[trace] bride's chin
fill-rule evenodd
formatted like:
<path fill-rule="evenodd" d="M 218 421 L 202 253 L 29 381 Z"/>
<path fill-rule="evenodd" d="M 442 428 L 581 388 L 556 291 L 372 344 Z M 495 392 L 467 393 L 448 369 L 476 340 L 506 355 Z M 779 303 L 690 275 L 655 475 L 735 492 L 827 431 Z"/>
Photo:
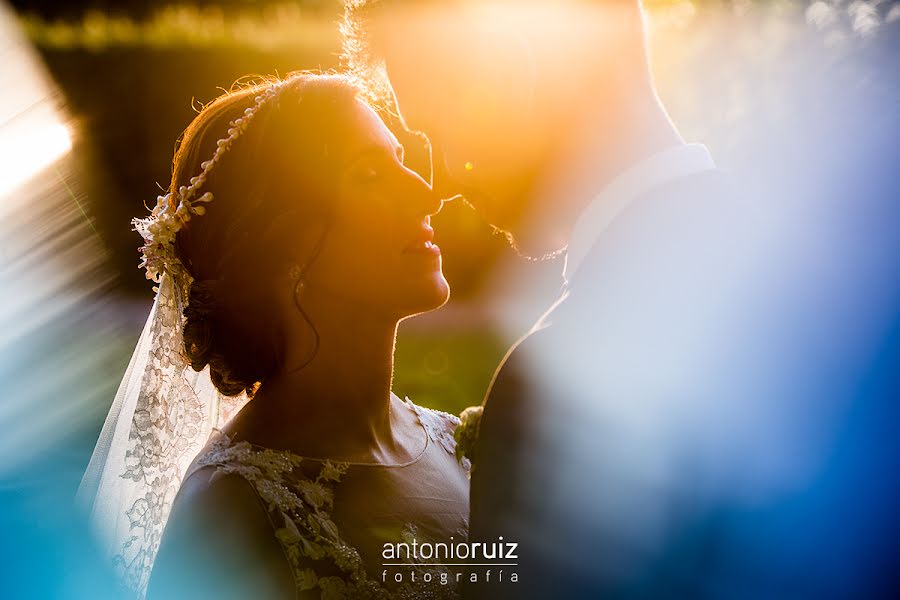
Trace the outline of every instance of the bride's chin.
<path fill-rule="evenodd" d="M 438 277 L 435 283 L 435 293 L 437 301 L 435 308 L 439 308 L 449 301 L 451 294 L 451 289 L 449 284 L 442 273 Z"/>
<path fill-rule="evenodd" d="M 420 290 L 414 294 L 410 294 L 409 299 L 415 299 L 405 312 L 410 316 L 412 316 L 435 310 L 445 305 L 449 300 L 451 294 L 449 285 L 442 275 L 438 279 L 429 283 L 428 287 Z"/>

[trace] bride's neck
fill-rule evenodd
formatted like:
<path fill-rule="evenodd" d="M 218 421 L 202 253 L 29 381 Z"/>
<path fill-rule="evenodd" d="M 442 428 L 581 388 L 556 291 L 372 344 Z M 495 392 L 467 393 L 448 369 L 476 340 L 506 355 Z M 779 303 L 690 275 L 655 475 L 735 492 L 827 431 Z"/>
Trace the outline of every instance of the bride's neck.
<path fill-rule="evenodd" d="M 391 444 L 393 437 L 391 425 L 391 385 L 393 369 L 393 356 L 398 320 L 386 317 L 379 317 L 356 310 L 344 310 L 332 300 L 316 310 L 314 305 L 306 308 L 317 334 L 317 343 L 311 343 L 311 327 L 305 320 L 299 319 L 286 329 L 288 346 L 285 350 L 284 369 L 261 387 L 254 402 L 265 403 L 265 412 L 298 431 L 309 425 L 325 438 L 352 440 L 352 446 L 382 447 Z"/>

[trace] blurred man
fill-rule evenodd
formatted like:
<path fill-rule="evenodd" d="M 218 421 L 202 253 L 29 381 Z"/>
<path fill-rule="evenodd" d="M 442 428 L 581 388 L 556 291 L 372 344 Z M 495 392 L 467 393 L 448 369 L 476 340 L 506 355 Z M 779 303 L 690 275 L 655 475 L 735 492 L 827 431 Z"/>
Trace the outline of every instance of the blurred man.
<path fill-rule="evenodd" d="M 896 388 L 891 378 L 860 390 L 861 358 L 891 312 L 884 308 L 854 322 L 860 327 L 840 344 L 825 342 L 820 332 L 852 322 L 845 291 L 852 272 L 817 270 L 815 254 L 835 243 L 859 244 L 855 231 L 835 233 L 821 213 L 795 222 L 781 201 L 743 197 L 717 168 L 705 146 L 685 143 L 659 101 L 648 67 L 642 14 L 638 1 L 558 2 L 384 1 L 350 2 L 345 30 L 351 66 L 372 69 L 383 63 L 405 126 L 428 133 L 434 148 L 434 185 L 448 196 L 461 193 L 526 256 L 541 258 L 566 250 L 564 293 L 525 337 L 511 349 L 496 372 L 486 398 L 473 460 L 470 540 L 492 542 L 500 538 L 518 543 L 517 582 L 487 578 L 477 566 L 467 594 L 473 597 L 802 597 L 839 597 L 883 589 L 888 570 L 835 547 L 851 540 L 860 551 L 872 550 L 871 530 L 849 536 L 833 524 L 844 515 L 832 504 L 841 477 L 828 470 L 831 453 L 840 449 L 840 414 L 849 398 L 867 393 L 877 414 L 897 414 L 880 401 Z M 848 453 L 861 464 L 893 445 L 877 445 Z M 895 479 L 884 487 L 896 499 Z"/>

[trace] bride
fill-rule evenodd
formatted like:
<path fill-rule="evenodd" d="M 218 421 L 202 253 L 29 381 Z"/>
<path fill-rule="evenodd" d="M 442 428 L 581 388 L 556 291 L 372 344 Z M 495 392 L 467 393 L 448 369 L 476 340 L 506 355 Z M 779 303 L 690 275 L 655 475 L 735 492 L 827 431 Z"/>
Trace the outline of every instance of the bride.
<path fill-rule="evenodd" d="M 455 460 L 453 435 L 458 418 L 399 399 L 391 390 L 394 345 L 399 321 L 444 305 L 450 294 L 429 220 L 443 205 L 426 182 L 403 164 L 403 148 L 345 76 L 303 73 L 223 95 L 206 107 L 187 128 L 175 156 L 171 186 L 148 218 L 134 220 L 145 241 L 142 266 L 159 285 L 154 306 L 114 402 L 80 491 L 121 572 L 138 595 L 153 598 L 381 598 L 455 595 L 454 578 L 397 577 L 381 557 L 385 543 L 465 541 L 468 524 L 468 463 Z M 435 572 L 446 567 L 417 564 L 401 568 Z"/>

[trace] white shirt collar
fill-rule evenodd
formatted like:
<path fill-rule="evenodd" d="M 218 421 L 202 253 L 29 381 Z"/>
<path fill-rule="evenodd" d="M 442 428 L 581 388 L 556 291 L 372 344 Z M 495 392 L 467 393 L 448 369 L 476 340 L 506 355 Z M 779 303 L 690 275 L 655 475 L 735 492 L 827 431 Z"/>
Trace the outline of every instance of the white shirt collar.
<path fill-rule="evenodd" d="M 564 276 L 567 280 L 577 269 L 603 231 L 630 202 L 650 190 L 671 180 L 715 169 L 715 164 L 706 146 L 693 143 L 671 147 L 643 159 L 620 174 L 603 189 L 582 212 L 575 224 L 566 252 Z"/>

